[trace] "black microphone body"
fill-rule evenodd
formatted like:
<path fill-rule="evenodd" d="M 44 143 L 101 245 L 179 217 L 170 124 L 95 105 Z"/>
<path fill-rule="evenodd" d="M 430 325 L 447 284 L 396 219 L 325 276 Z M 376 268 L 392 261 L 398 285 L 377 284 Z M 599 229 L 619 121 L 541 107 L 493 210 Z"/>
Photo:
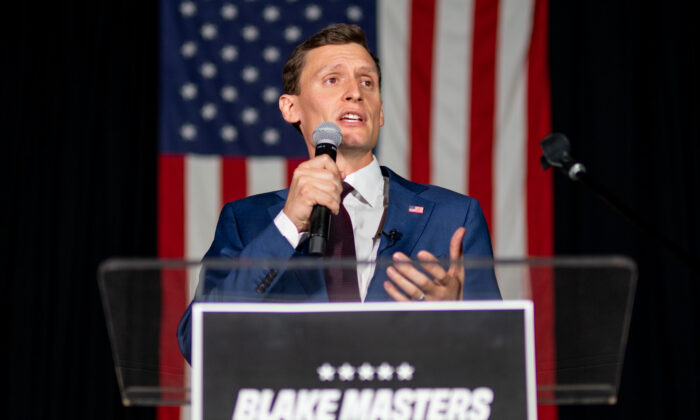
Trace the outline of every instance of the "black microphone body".
<path fill-rule="evenodd" d="M 310 255 L 321 256 L 325 254 L 326 243 L 330 234 L 331 212 L 327 207 L 319 205 L 315 205 L 312 210 L 310 217 L 310 228 L 309 251 Z M 342 140 L 342 135 L 339 128 L 336 124 L 329 122 L 321 122 L 315 129 L 313 133 L 313 140 L 316 145 L 315 156 L 326 154 L 336 161 L 337 149 Z"/>

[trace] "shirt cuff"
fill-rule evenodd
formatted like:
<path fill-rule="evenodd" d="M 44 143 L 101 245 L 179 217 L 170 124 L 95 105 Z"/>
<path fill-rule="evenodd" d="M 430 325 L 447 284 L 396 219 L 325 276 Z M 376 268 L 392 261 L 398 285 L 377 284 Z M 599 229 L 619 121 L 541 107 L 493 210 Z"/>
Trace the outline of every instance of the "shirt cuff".
<path fill-rule="evenodd" d="M 288 241 L 293 248 L 296 249 L 300 242 L 308 236 L 308 232 L 303 232 L 299 233 L 295 225 L 294 224 L 283 211 L 280 211 L 273 221 L 279 231 Z"/>

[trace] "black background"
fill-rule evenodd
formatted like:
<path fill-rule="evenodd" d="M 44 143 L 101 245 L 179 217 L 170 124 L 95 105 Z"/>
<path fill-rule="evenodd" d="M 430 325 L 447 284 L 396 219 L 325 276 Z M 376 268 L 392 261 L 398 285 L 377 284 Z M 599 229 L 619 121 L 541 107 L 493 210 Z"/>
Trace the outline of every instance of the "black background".
<path fill-rule="evenodd" d="M 153 418 L 153 409 L 121 407 L 96 282 L 96 264 L 111 256 L 156 256 L 156 180 L 158 69 L 158 3 L 117 0 L 107 2 L 71 1 L 40 4 L 21 2 L 3 16 L 3 76 L 0 83 L 3 110 L 0 125 L 4 147 L 9 148 L 3 185 L 10 191 L 3 203 L 10 213 L 3 218 L 3 288 L 9 308 L 8 396 L 7 419 L 116 419 Z M 574 153 L 602 183 L 697 258 L 700 234 L 698 197 L 700 173 L 695 164 L 700 155 L 697 25 L 689 2 L 579 1 L 552 0 L 550 21 L 553 130 L 565 132 L 573 143 Z M 557 254 L 627 254 L 639 262 L 640 279 L 618 405 L 610 407 L 565 407 L 560 418 L 580 419 L 657 418 L 683 419 L 700 417 L 698 381 L 698 276 L 690 273 L 678 260 L 643 235 L 584 188 L 555 175 L 555 241 Z"/>

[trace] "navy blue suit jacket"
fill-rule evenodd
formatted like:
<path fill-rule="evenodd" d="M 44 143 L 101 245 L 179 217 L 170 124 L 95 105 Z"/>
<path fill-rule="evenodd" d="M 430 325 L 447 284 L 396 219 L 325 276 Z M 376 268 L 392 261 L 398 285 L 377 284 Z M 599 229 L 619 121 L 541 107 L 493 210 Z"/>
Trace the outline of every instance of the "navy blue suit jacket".
<path fill-rule="evenodd" d="M 427 250 L 439 258 L 449 258 L 449 243 L 454 231 L 462 225 L 467 229 L 461 246 L 466 257 L 492 258 L 491 242 L 485 219 L 477 200 L 439 187 L 414 183 L 402 178 L 383 166 L 382 173 L 389 178 L 389 202 L 383 232 L 396 230 L 398 239 L 394 241 L 383 235 L 380 241 L 377 258 L 390 258 L 394 252 L 400 251 L 413 258 L 421 250 Z M 304 243 L 295 250 L 272 222 L 284 206 L 289 190 L 283 190 L 253 196 L 226 204 L 221 213 L 212 245 L 204 258 L 229 258 L 252 259 L 258 258 L 287 259 L 306 255 Z M 324 277 L 313 275 L 287 275 L 282 271 L 260 268 L 256 270 L 246 270 L 245 275 L 215 271 L 208 272 L 199 288 L 200 300 L 213 301 L 278 301 L 329 302 Z M 500 293 L 492 269 L 482 270 L 467 270 L 464 287 L 464 299 L 500 299 Z M 392 300 L 382 285 L 388 278 L 384 269 L 377 269 L 370 283 L 365 301 L 383 301 Z M 191 341 L 190 305 L 182 318 L 177 332 L 181 349 L 186 358 L 190 361 Z M 422 212 L 409 212 L 410 206 L 422 207 Z"/>

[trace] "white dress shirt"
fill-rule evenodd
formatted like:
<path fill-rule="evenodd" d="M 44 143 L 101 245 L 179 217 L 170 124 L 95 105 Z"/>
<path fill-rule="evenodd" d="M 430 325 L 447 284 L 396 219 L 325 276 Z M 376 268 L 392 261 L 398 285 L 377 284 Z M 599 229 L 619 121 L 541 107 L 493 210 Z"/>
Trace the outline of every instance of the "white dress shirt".
<path fill-rule="evenodd" d="M 366 262 L 357 266 L 358 282 L 361 300 L 365 300 L 370 282 L 375 270 L 375 262 L 381 237 L 380 225 L 386 208 L 385 185 L 386 181 L 383 176 L 377 159 L 374 155 L 371 163 L 347 176 L 344 181 L 355 189 L 344 198 L 343 203 L 350 217 L 353 227 L 356 256 L 357 261 Z M 282 210 L 273 221 L 281 233 L 294 248 L 308 236 L 308 232 L 298 232 L 296 227 Z"/>

